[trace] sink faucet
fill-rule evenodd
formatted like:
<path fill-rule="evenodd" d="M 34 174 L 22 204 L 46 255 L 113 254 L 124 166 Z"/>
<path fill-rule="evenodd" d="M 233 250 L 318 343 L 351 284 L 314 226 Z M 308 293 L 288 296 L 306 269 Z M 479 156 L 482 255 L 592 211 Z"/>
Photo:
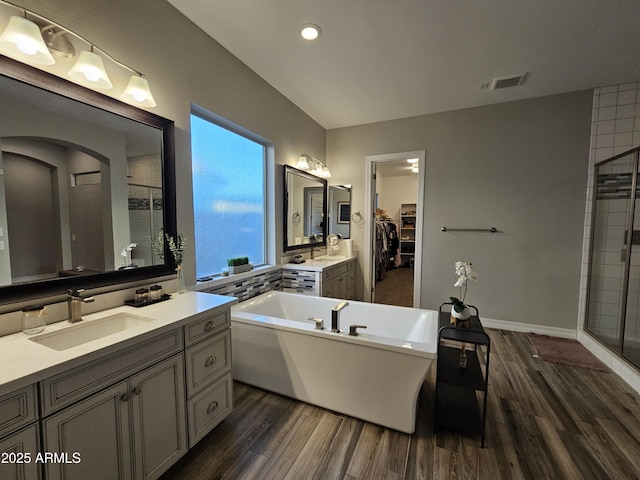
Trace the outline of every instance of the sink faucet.
<path fill-rule="evenodd" d="M 314 258 L 314 247 L 311 247 L 310 250 L 310 259 L 313 260 Z"/>
<path fill-rule="evenodd" d="M 350 302 L 344 301 L 338 304 L 332 309 L 331 314 L 331 321 L 332 325 L 331 332 L 336 333 L 340 333 L 339 326 L 339 312 L 350 304 L 348 303 Z"/>
<path fill-rule="evenodd" d="M 84 289 L 69 289 L 67 294 L 68 316 L 69 317 L 68 322 L 71 323 L 76 323 L 82 320 L 82 303 L 89 303 L 94 301 L 94 297 L 85 297 L 81 295 Z"/>

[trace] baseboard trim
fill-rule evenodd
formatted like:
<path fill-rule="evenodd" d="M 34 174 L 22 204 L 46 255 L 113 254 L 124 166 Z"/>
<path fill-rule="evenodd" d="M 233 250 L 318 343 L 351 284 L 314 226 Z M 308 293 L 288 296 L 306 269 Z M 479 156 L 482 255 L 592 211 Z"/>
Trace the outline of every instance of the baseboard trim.
<path fill-rule="evenodd" d="M 577 339 L 577 331 L 573 329 L 568 329 L 532 324 L 484 318 L 484 316 L 481 320 L 484 327 L 503 330 L 521 332 L 528 332 L 559 337 Z"/>

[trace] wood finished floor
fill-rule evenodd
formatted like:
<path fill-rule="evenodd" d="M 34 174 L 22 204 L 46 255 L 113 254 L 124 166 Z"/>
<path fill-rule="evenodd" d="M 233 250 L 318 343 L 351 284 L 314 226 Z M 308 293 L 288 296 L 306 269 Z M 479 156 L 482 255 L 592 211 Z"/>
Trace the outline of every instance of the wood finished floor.
<path fill-rule="evenodd" d="M 510 479 L 640 479 L 640 399 L 637 393 L 616 375 L 540 361 L 532 357 L 533 351 L 526 334 L 488 329 L 492 342 L 490 369 L 486 448 L 480 448 L 480 439 L 440 429 L 435 436 L 431 416 L 435 369 L 431 369 L 421 390 L 416 432 L 408 435 L 328 411 L 239 383 L 235 385 L 235 411 L 163 476 L 161 480 L 268 479 L 345 479 Z"/>

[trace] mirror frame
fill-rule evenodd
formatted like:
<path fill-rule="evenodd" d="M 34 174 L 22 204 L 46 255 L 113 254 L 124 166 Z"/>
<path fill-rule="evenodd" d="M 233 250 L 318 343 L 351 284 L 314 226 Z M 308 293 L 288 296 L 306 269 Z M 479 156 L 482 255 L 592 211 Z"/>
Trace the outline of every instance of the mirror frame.
<path fill-rule="evenodd" d="M 173 121 L 159 116 L 100 93 L 81 86 L 62 78 L 14 60 L 0 54 L 0 75 L 99 109 L 109 113 L 121 116 L 158 129 L 162 132 L 163 187 L 164 231 L 175 238 L 177 238 L 175 167 L 175 127 Z M 105 287 L 174 274 L 176 268 L 166 261 L 172 258 L 165 242 L 165 264 L 137 268 L 128 270 L 116 270 L 97 274 L 68 277 L 60 277 L 56 279 L 22 283 L 14 285 L 0 286 L 0 306 L 7 304 L 66 294 L 68 289 L 75 288 L 87 289 Z"/>
<path fill-rule="evenodd" d="M 327 221 L 328 218 L 327 203 L 328 183 L 326 179 L 318 177 L 305 171 L 300 170 L 289 165 L 284 165 L 284 200 L 283 204 L 284 208 L 283 222 L 284 226 L 284 233 L 283 238 L 284 242 L 284 252 L 308 249 L 315 247 L 325 247 L 328 228 Z M 324 220 L 322 241 L 318 242 L 296 245 L 289 245 L 288 232 L 288 225 L 289 189 L 290 191 L 288 178 L 290 173 L 315 182 L 322 186 L 324 199 L 323 206 L 323 216 Z"/>

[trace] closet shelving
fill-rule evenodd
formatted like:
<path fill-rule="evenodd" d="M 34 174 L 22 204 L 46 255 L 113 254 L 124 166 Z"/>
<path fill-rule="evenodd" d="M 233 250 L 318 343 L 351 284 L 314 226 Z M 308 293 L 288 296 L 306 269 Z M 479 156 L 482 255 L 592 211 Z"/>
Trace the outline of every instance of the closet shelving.
<path fill-rule="evenodd" d="M 400 244 L 400 251 L 403 262 L 403 264 L 413 267 L 415 252 L 415 240 L 417 203 L 402 203 L 401 206 Z"/>

